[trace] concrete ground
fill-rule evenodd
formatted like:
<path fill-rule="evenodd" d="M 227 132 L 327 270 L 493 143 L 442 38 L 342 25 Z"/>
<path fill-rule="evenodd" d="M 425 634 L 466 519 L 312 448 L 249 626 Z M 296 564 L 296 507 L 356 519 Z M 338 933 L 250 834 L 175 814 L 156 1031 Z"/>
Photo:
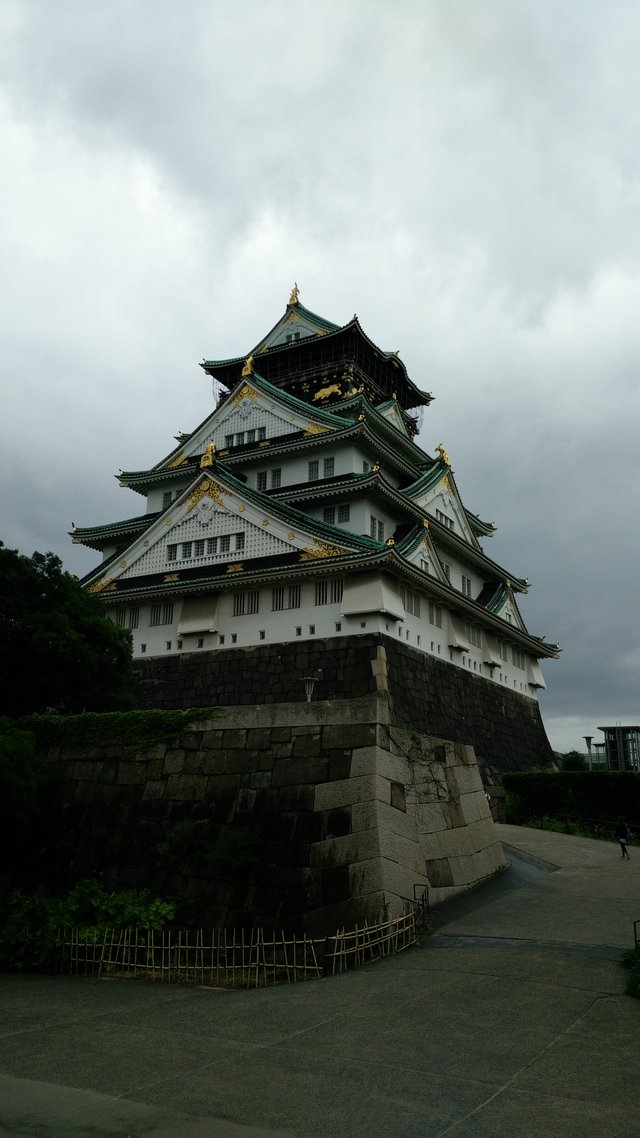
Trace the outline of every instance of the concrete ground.
<path fill-rule="evenodd" d="M 395 957 L 336 978 L 267 990 L 238 993 L 107 980 L 0 975 L 0 1137 L 44 1138 L 433 1138 L 640 1138 L 640 1002 L 624 995 L 625 974 L 618 962 L 620 950 L 633 943 L 633 921 L 640 917 L 640 850 L 631 849 L 632 861 L 622 862 L 616 845 L 510 826 L 497 827 L 514 866 L 504 874 L 436 914 L 434 932 L 414 948 Z"/>

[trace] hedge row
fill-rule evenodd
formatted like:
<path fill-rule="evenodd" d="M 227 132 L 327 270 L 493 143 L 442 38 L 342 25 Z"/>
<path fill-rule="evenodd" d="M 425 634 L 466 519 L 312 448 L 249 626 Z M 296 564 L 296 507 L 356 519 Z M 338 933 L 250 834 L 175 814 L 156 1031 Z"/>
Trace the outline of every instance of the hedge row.
<path fill-rule="evenodd" d="M 503 776 L 503 782 L 507 795 L 507 820 L 514 824 L 525 824 L 533 819 L 552 818 L 561 821 L 569 820 L 590 825 L 615 825 L 620 817 L 633 829 L 640 829 L 640 773 L 606 771 L 591 771 L 510 773 Z"/>

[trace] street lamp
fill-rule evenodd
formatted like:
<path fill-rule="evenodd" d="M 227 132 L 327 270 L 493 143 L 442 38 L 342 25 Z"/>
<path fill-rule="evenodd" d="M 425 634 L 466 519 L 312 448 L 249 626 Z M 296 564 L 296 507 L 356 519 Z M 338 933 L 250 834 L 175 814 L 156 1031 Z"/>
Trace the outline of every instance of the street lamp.
<path fill-rule="evenodd" d="M 587 747 L 588 757 L 588 762 L 589 770 L 593 769 L 592 768 L 592 755 L 591 746 L 593 737 L 589 736 L 585 736 L 584 739 Z"/>

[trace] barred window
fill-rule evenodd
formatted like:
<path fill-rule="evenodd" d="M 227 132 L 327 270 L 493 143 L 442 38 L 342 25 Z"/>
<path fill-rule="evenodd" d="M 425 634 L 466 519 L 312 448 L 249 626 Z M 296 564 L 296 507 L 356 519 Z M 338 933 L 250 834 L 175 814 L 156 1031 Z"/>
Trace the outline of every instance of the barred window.
<path fill-rule="evenodd" d="M 335 459 L 332 457 L 328 458 L 325 458 L 323 462 L 323 477 L 326 478 L 334 476 L 335 466 Z"/>
<path fill-rule="evenodd" d="M 181 559 L 187 559 L 191 558 L 192 554 L 192 542 L 186 542 L 181 545 Z"/>
<path fill-rule="evenodd" d="M 272 611 L 279 611 L 284 609 L 285 605 L 284 603 L 285 591 L 283 586 L 281 586 L 272 588 Z"/>
<path fill-rule="evenodd" d="M 429 601 L 429 622 L 436 627 L 441 628 L 442 626 L 442 606 L 437 604 L 432 601 Z"/>
<path fill-rule="evenodd" d="M 343 595 L 343 579 L 328 580 L 315 582 L 315 605 L 322 605 L 340 603 Z"/>
<path fill-rule="evenodd" d="M 450 530 L 454 530 L 454 521 L 441 511 L 438 509 L 436 509 L 436 519 L 445 527 Z"/>
<path fill-rule="evenodd" d="M 177 558 L 177 544 L 171 544 L 167 546 L 167 561 L 175 561 Z"/>
<path fill-rule="evenodd" d="M 262 426 L 257 429 L 257 441 L 266 441 L 266 427 Z"/>
<path fill-rule="evenodd" d="M 256 437 L 256 433 L 255 429 L 251 430 L 248 430 L 246 434 L 247 443 L 251 443 L 255 442 Z"/>
<path fill-rule="evenodd" d="M 172 495 L 171 491 L 164 491 L 162 497 L 162 509 L 164 510 L 168 508 L 172 501 Z"/>
<path fill-rule="evenodd" d="M 245 432 L 240 432 L 235 434 L 235 445 L 238 446 L 244 445 L 245 439 Z"/>
<path fill-rule="evenodd" d="M 232 448 L 234 444 L 234 434 L 229 434 L 225 436 L 225 448 Z"/>
<path fill-rule="evenodd" d="M 219 540 L 219 550 L 221 553 L 228 552 L 230 549 L 231 535 L 222 535 Z"/>
<path fill-rule="evenodd" d="M 448 563 L 442 562 L 442 568 L 446 577 L 448 581 L 450 581 L 451 567 Z"/>
<path fill-rule="evenodd" d="M 282 472 L 280 468 L 272 469 L 270 478 L 271 488 L 279 488 L 281 485 L 281 474 Z"/>
<path fill-rule="evenodd" d="M 523 651 L 519 649 L 512 645 L 512 662 L 514 665 L 516 667 L 523 670 L 525 669 L 525 655 Z"/>
<path fill-rule="evenodd" d="M 245 546 L 245 532 L 240 532 L 235 535 L 235 547 L 237 551 L 244 550 Z"/>
<path fill-rule="evenodd" d="M 301 586 L 297 584 L 289 586 L 289 608 L 299 608 L 301 601 Z"/>
<path fill-rule="evenodd" d="M 338 506 L 337 517 L 338 524 L 339 523 L 349 522 L 350 518 L 350 506 L 347 504 Z"/>
<path fill-rule="evenodd" d="M 499 646 L 500 656 L 502 660 L 506 662 L 508 659 L 508 643 L 500 638 L 498 642 Z"/>
<path fill-rule="evenodd" d="M 130 630 L 137 629 L 139 625 L 139 607 L 136 607 L 129 609 L 128 618 L 128 627 Z"/>
<path fill-rule="evenodd" d="M 205 542 L 202 538 L 202 540 L 196 540 L 194 543 L 194 556 L 199 557 L 203 556 L 205 552 Z"/>
<path fill-rule="evenodd" d="M 157 626 L 171 624 L 173 621 L 173 602 L 156 602 L 151 605 L 150 626 Z"/>
<path fill-rule="evenodd" d="M 210 555 L 217 553 L 218 538 L 211 538 L 207 540 L 207 554 Z"/>
<path fill-rule="evenodd" d="M 465 634 L 470 643 L 478 647 L 482 647 L 482 630 L 480 627 L 469 622 L 465 622 Z"/>
<path fill-rule="evenodd" d="M 308 480 L 313 481 L 318 480 L 319 476 L 319 460 L 313 460 L 308 462 Z"/>
<path fill-rule="evenodd" d="M 233 616 L 256 614 L 259 610 L 259 591 L 256 590 L 233 594 Z"/>
<path fill-rule="evenodd" d="M 267 489 L 267 471 L 260 471 L 257 473 L 256 484 L 258 491 L 263 491 Z"/>
<path fill-rule="evenodd" d="M 114 609 L 112 620 L 118 627 L 123 628 L 125 627 L 126 619 L 126 609 L 122 608 Z"/>
<path fill-rule="evenodd" d="M 335 513 L 336 515 L 335 507 L 325 507 L 323 511 L 323 521 L 327 523 L 334 524 L 335 522 Z"/>
<path fill-rule="evenodd" d="M 401 595 L 405 611 L 420 618 L 420 595 L 403 587 L 401 589 Z"/>
<path fill-rule="evenodd" d="M 472 584 L 471 579 L 464 574 L 462 574 L 462 591 L 465 596 L 471 597 L 472 593 Z"/>

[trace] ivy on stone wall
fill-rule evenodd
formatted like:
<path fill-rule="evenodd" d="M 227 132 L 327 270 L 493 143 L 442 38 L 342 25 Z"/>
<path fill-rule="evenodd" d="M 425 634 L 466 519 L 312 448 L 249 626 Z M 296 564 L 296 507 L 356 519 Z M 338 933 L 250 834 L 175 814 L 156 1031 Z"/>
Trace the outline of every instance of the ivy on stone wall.
<path fill-rule="evenodd" d="M 143 710 L 99 713 L 89 712 L 71 716 L 49 715 L 33 715 L 20 721 L 19 726 L 34 735 L 38 749 L 44 749 L 55 746 L 72 747 L 107 746 L 120 746 L 126 751 L 132 749 L 139 751 L 153 746 L 180 734 L 193 722 L 215 717 L 216 711 L 201 708 L 182 711 L 154 710 Z"/>

